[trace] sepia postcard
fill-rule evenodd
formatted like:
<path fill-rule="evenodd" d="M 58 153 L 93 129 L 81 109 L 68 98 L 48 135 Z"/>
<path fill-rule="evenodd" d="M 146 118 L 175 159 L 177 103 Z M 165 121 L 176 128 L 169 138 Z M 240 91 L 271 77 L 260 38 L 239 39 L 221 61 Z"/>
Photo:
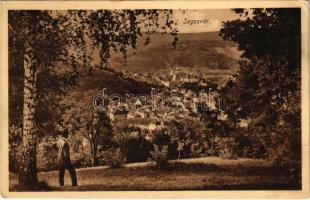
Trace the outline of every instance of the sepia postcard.
<path fill-rule="evenodd" d="M 145 198 L 309 198 L 309 113 L 308 2 L 304 1 L 1 1 L 1 110 L 1 195 L 9 197 Z"/>

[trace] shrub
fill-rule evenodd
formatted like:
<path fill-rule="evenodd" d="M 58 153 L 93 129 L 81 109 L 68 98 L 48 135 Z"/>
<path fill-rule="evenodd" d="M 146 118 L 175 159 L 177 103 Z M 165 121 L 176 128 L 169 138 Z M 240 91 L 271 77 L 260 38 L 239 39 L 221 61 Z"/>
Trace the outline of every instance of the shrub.
<path fill-rule="evenodd" d="M 37 153 L 37 162 L 38 170 L 41 171 L 48 171 L 58 169 L 58 148 L 56 142 L 57 138 L 51 136 L 47 136 L 43 138 L 42 139 L 38 146 Z"/>
<path fill-rule="evenodd" d="M 234 138 L 230 138 L 226 137 L 228 138 L 222 138 L 218 140 L 218 144 L 219 152 L 218 152 L 220 157 L 226 159 L 235 159 L 236 157 L 234 151 L 236 144 Z"/>
<path fill-rule="evenodd" d="M 142 162 L 147 161 L 147 160 L 150 156 L 150 152 L 152 149 L 152 145 L 149 141 L 142 137 L 132 137 L 134 138 L 130 138 L 124 142 L 124 143 L 121 147 L 121 153 L 125 156 L 127 163 L 140 162 Z"/>
<path fill-rule="evenodd" d="M 70 152 L 71 160 L 75 167 L 80 168 L 87 167 L 91 167 L 92 165 L 92 158 L 91 154 L 90 145 L 89 143 L 81 133 L 77 132 L 74 134 L 70 135 L 70 140 L 69 138 L 70 146 Z"/>
<path fill-rule="evenodd" d="M 232 150 L 228 148 L 224 148 L 223 150 L 222 148 L 219 152 L 219 156 L 222 158 L 227 159 L 232 159 L 233 155 Z"/>
<path fill-rule="evenodd" d="M 126 160 L 120 149 L 110 149 L 102 153 L 102 160 L 105 166 L 106 165 L 112 167 L 110 168 L 115 168 L 122 167 L 126 161 Z"/>
<path fill-rule="evenodd" d="M 158 131 L 154 133 L 154 138 L 153 143 L 160 146 L 167 145 L 169 145 L 171 141 L 171 137 L 166 133 L 162 131 Z"/>
<path fill-rule="evenodd" d="M 208 147 L 206 143 L 203 143 L 198 142 L 191 144 L 191 157 L 201 157 L 206 156 L 207 148 L 205 147 Z"/>
<path fill-rule="evenodd" d="M 250 138 L 246 135 L 247 134 L 241 131 L 243 130 L 239 130 L 238 134 L 235 138 L 236 144 L 234 151 L 234 153 L 240 157 L 252 157 L 251 155 L 252 151 L 251 146 L 251 142 Z"/>
<path fill-rule="evenodd" d="M 168 152 L 168 147 L 167 145 L 159 147 L 158 145 L 154 144 L 154 149 L 155 150 L 151 151 L 151 155 L 150 160 L 155 162 L 156 166 L 156 168 L 163 168 L 167 166 L 168 164 L 168 156 L 167 158 Z"/>
<path fill-rule="evenodd" d="M 90 167 L 92 166 L 91 159 L 91 155 L 88 153 L 79 153 L 72 151 L 71 156 L 71 160 L 72 162 L 75 167 L 80 168 Z"/>
<path fill-rule="evenodd" d="M 172 142 L 171 137 L 168 133 L 161 131 L 156 131 L 153 136 L 154 136 L 152 143 L 158 145 L 156 146 L 161 146 L 168 145 L 168 155 L 167 153 L 168 159 L 177 159 L 178 157 L 178 145 L 177 141 Z"/>

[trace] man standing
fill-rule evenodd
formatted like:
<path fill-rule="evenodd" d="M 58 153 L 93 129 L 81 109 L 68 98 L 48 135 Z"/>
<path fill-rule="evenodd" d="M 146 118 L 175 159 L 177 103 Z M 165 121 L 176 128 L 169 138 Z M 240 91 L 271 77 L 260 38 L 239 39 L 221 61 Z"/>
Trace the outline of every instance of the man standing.
<path fill-rule="evenodd" d="M 71 162 L 70 155 L 70 151 L 68 141 L 68 137 L 69 133 L 68 129 L 64 129 L 58 141 L 58 151 L 59 171 L 59 182 L 60 186 L 63 186 L 64 184 L 64 176 L 66 168 L 68 171 L 69 169 L 70 177 L 71 175 L 72 186 L 76 186 L 77 185 L 77 181 L 76 172 L 74 167 Z"/>

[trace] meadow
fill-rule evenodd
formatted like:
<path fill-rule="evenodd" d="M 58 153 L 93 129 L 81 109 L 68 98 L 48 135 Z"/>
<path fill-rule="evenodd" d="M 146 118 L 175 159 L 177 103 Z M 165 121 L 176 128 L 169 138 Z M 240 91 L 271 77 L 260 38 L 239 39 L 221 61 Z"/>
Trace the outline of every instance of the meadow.
<path fill-rule="evenodd" d="M 302 188 L 298 178 L 290 174 L 287 170 L 283 170 L 279 167 L 272 166 L 269 161 L 257 159 L 245 159 L 227 160 L 216 157 L 209 157 L 207 158 L 186 159 L 178 161 L 170 161 L 169 166 L 164 169 L 155 169 L 151 162 L 126 164 L 124 167 L 114 169 L 103 166 L 77 169 L 78 181 L 78 186 L 74 187 L 69 186 L 71 182 L 68 172 L 66 172 L 65 179 L 65 187 L 59 187 L 58 182 L 58 171 L 42 172 L 38 174 L 41 185 L 33 190 L 48 191 L 152 191 L 203 190 L 298 190 Z M 17 174 L 10 174 L 10 190 L 14 191 L 19 190 L 17 183 Z"/>

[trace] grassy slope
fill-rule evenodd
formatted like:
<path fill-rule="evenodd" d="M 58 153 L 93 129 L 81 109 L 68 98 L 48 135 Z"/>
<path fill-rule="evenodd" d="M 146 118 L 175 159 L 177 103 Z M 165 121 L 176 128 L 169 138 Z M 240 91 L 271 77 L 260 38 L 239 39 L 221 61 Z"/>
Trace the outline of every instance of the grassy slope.
<path fill-rule="evenodd" d="M 120 77 L 116 74 L 110 72 L 104 71 L 94 70 L 91 74 L 80 79 L 80 83 L 73 91 L 77 93 L 77 95 L 82 92 L 88 91 L 89 90 L 93 90 L 100 91 L 104 88 L 107 88 L 106 93 L 110 94 L 108 95 L 115 94 L 119 94 L 125 97 L 125 94 L 150 94 L 151 88 L 156 86 L 143 82 L 130 79 L 125 79 Z"/>
<path fill-rule="evenodd" d="M 46 190 L 64 190 L 87 191 L 108 191 L 131 190 L 204 190 L 241 189 L 254 189 L 258 190 L 263 189 L 300 189 L 300 183 L 294 179 L 286 172 L 270 167 L 266 161 L 262 160 L 249 159 L 227 160 L 223 160 L 219 158 L 201 158 L 197 159 L 189 159 L 178 162 L 174 162 L 172 167 L 162 170 L 154 170 L 148 163 L 134 164 L 130 164 L 123 168 L 115 169 L 109 169 L 105 167 L 90 168 L 77 170 L 79 187 L 70 187 L 70 179 L 66 171 L 65 187 L 61 188 L 58 187 L 58 174 L 56 171 L 38 174 L 40 181 L 45 181 L 49 186 Z M 10 185 L 11 187 L 17 183 L 17 176 L 11 174 L 10 179 Z"/>

